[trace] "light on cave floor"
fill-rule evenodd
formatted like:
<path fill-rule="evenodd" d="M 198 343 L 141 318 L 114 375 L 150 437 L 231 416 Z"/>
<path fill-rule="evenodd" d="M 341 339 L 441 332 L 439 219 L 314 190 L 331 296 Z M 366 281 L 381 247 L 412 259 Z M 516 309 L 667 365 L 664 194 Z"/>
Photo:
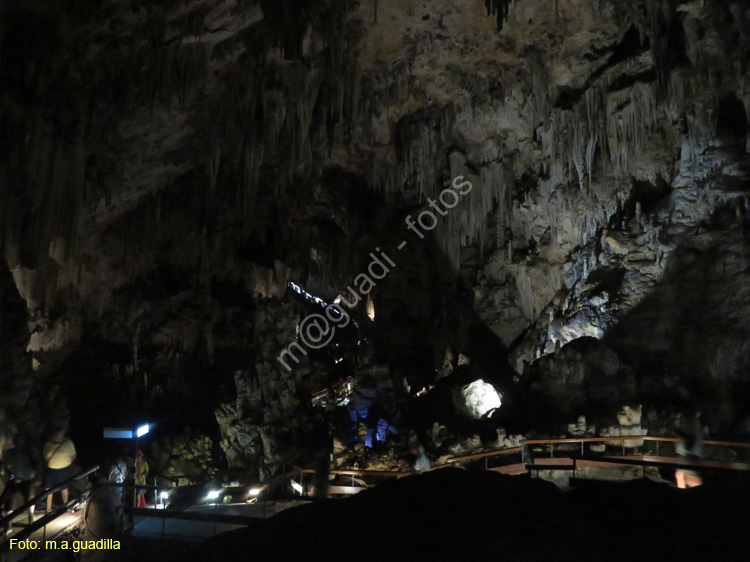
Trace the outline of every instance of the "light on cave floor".
<path fill-rule="evenodd" d="M 493 411 L 501 406 L 501 396 L 493 386 L 481 379 L 479 379 L 462 388 L 462 392 L 465 403 L 468 410 L 472 416 L 478 419 L 491 415 Z"/>

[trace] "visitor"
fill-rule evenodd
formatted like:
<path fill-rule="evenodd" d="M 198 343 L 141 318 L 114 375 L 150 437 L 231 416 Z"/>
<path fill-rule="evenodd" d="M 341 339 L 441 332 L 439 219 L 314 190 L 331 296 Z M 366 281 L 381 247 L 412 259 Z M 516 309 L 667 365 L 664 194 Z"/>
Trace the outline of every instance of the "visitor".
<path fill-rule="evenodd" d="M 329 422 L 323 414 L 317 413 L 312 423 L 311 432 L 311 438 L 312 452 L 314 467 L 314 493 L 315 497 L 328 497 L 330 489 L 330 483 L 329 479 L 330 475 L 331 455 L 333 451 L 333 442 L 331 434 Z"/>
<path fill-rule="evenodd" d="M 145 486 L 147 481 L 147 476 L 149 471 L 149 467 L 148 463 L 145 459 L 143 451 L 140 449 L 137 449 L 134 469 L 135 485 L 138 486 Z M 146 502 L 145 498 L 146 490 L 143 488 L 136 488 L 137 492 L 136 496 L 137 498 L 136 507 L 146 507 Z"/>
<path fill-rule="evenodd" d="M 13 447 L 3 452 L 2 460 L 7 472 L 9 479 L 0 498 L 0 510 L 11 511 L 19 506 L 14 501 L 17 495 L 21 496 L 20 505 L 25 504 L 29 502 L 38 483 L 38 478 L 41 466 L 40 460 L 27 445 L 23 436 L 18 434 L 13 437 Z M 34 523 L 34 512 L 35 506 L 31 505 L 28 509 L 28 524 Z M 12 520 L 9 519 L 6 526 L 6 533 L 10 533 Z"/>
<path fill-rule="evenodd" d="M 684 417 L 677 431 L 681 439 L 680 443 L 676 446 L 676 451 L 682 460 L 691 463 L 695 463 L 699 462 L 703 455 L 703 429 L 700 420 L 700 412 L 693 411 Z M 678 488 L 683 489 L 702 485 L 702 481 L 700 476 L 697 471 L 686 469 L 677 469 L 675 475 Z"/>
<path fill-rule="evenodd" d="M 77 456 L 75 447 L 72 441 L 66 437 L 64 428 L 56 428 L 53 432 L 51 438 L 44 444 L 44 458 L 46 463 L 45 486 L 47 490 L 51 489 L 65 482 L 74 476 L 75 468 L 73 464 Z M 68 488 L 67 486 L 60 490 L 63 504 L 67 504 L 68 500 Z M 47 495 L 47 515 L 51 512 L 52 508 L 53 494 Z"/>
<path fill-rule="evenodd" d="M 413 450 L 416 457 L 416 460 L 414 466 L 414 470 L 421 473 L 430 471 L 430 462 L 426 455 L 425 449 L 422 445 L 418 445 L 418 447 Z"/>
<path fill-rule="evenodd" d="M 109 468 L 108 479 L 109 482 L 119 484 L 125 484 L 127 473 L 127 464 L 122 455 L 118 455 L 111 463 Z"/>

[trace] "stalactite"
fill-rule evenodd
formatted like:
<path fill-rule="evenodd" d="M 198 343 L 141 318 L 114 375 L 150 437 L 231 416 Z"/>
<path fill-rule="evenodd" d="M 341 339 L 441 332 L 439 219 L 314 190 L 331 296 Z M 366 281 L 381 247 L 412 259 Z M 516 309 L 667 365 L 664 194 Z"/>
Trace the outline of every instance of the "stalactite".
<path fill-rule="evenodd" d="M 207 178 L 208 179 L 207 186 L 205 206 L 206 217 L 209 224 L 213 224 L 214 216 L 217 185 L 222 155 L 220 147 L 216 146 L 209 152 L 205 165 Z"/>
<path fill-rule="evenodd" d="M 532 89 L 534 96 L 534 126 L 538 123 L 547 123 L 548 115 L 548 73 L 542 53 L 534 51 L 530 56 L 530 61 Z"/>
<path fill-rule="evenodd" d="M 598 131 L 595 131 L 589 138 L 586 151 L 586 163 L 588 180 L 589 184 L 589 188 L 591 188 L 592 182 L 592 172 L 594 157 L 598 140 Z"/>
<path fill-rule="evenodd" d="M 516 280 L 517 288 L 519 292 L 521 309 L 524 315 L 528 320 L 533 322 L 536 317 L 535 296 L 525 269 L 520 269 Z"/>
<path fill-rule="evenodd" d="M 580 188 L 582 192 L 584 188 L 584 153 L 582 147 L 583 144 L 581 127 L 582 123 L 578 119 L 573 125 L 573 135 L 571 155 L 577 173 Z"/>
<path fill-rule="evenodd" d="M 488 15 L 496 15 L 497 31 L 502 31 L 503 23 L 508 21 L 509 9 L 512 0 L 484 0 Z"/>
<path fill-rule="evenodd" d="M 613 165 L 617 168 L 623 170 L 627 169 L 629 148 L 639 149 L 641 144 L 656 121 L 656 103 L 654 85 L 638 83 L 628 90 L 623 90 L 609 94 L 607 98 L 607 130 L 608 142 Z M 618 111 L 619 106 L 624 108 Z"/>
<path fill-rule="evenodd" d="M 670 37 L 677 17 L 677 0 L 651 0 L 644 3 L 646 10 L 647 23 L 651 39 L 652 52 L 659 82 L 662 86 L 666 85 L 669 71 L 669 58 L 674 53 L 671 53 Z"/>
<path fill-rule="evenodd" d="M 209 69 L 210 47 L 200 42 L 191 42 L 162 48 L 155 56 L 145 55 L 154 61 L 152 67 L 147 71 L 151 78 L 151 85 L 154 100 L 159 100 L 169 105 L 174 97 L 180 105 L 184 105 L 192 95 L 201 93 L 207 80 Z"/>
<path fill-rule="evenodd" d="M 264 147 L 263 143 L 256 142 L 252 141 L 246 143 L 244 151 L 243 160 L 242 185 L 241 192 L 243 215 L 243 221 L 246 228 L 252 227 L 254 223 L 255 211 L 261 166 L 263 161 Z"/>

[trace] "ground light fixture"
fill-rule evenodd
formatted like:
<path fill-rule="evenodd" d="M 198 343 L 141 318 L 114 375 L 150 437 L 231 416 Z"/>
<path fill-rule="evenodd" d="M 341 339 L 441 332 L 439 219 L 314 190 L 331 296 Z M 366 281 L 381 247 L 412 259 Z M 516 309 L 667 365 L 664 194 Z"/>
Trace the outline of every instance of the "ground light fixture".
<path fill-rule="evenodd" d="M 169 491 L 161 491 L 159 495 L 161 505 L 159 506 L 163 509 L 167 508 L 166 507 L 166 503 L 169 497 L 170 493 Z"/>

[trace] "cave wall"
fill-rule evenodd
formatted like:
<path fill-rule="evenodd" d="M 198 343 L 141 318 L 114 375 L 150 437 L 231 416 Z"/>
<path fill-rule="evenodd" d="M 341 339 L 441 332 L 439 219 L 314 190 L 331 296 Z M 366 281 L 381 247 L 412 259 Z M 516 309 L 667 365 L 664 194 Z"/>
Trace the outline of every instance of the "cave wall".
<path fill-rule="evenodd" d="M 660 396 L 661 387 L 714 377 L 735 381 L 720 392 L 723 400 L 745 385 L 743 292 L 746 195 L 748 8 L 740 2 L 666 0 L 642 3 L 553 0 L 481 3 L 453 0 L 307 3 L 302 1 L 84 2 L 36 2 L 3 7 L 0 17 L 0 163 L 2 248 L 29 312 L 30 342 L 40 381 L 64 381 L 83 363 L 92 378 L 108 372 L 126 389 L 119 403 L 143 412 L 169 401 L 182 421 L 191 417 L 184 404 L 193 392 L 205 397 L 201 424 L 237 466 L 281 459 L 262 438 L 262 408 L 288 416 L 300 400 L 299 372 L 289 375 L 266 363 L 288 344 L 296 309 L 270 329 L 257 315 L 284 297 L 289 279 L 330 300 L 367 267 L 370 251 L 379 246 L 395 258 L 398 267 L 371 293 L 377 317 L 366 338 L 379 361 L 425 371 L 440 367 L 446 348 L 482 355 L 482 367 L 509 377 L 539 372 L 527 367 L 583 337 L 605 340 L 635 372 L 637 396 Z M 404 216 L 416 216 L 460 175 L 474 186 L 423 240 L 406 229 Z M 683 261 L 696 252 L 713 256 L 721 245 L 726 281 L 690 277 L 715 263 Z M 265 387 L 250 409 L 236 401 Z M 666 320 L 682 316 L 709 316 L 710 322 Z M 696 343 L 713 348 L 691 361 Z M 221 429 L 210 428 L 216 407 Z M 364 321 L 364 301 L 353 314 Z M 293 398 L 284 406 L 283 389 Z"/>
<path fill-rule="evenodd" d="M 31 354 L 26 351 L 29 337 L 26 306 L 19 294 L 13 276 L 5 263 L 0 262 L 0 305 L 2 309 L 2 317 L 0 323 L 0 337 L 3 343 L 0 347 L 0 407 L 0 451 L 9 443 L 15 433 L 19 433 L 33 437 L 40 422 L 40 415 L 34 383 Z"/>

